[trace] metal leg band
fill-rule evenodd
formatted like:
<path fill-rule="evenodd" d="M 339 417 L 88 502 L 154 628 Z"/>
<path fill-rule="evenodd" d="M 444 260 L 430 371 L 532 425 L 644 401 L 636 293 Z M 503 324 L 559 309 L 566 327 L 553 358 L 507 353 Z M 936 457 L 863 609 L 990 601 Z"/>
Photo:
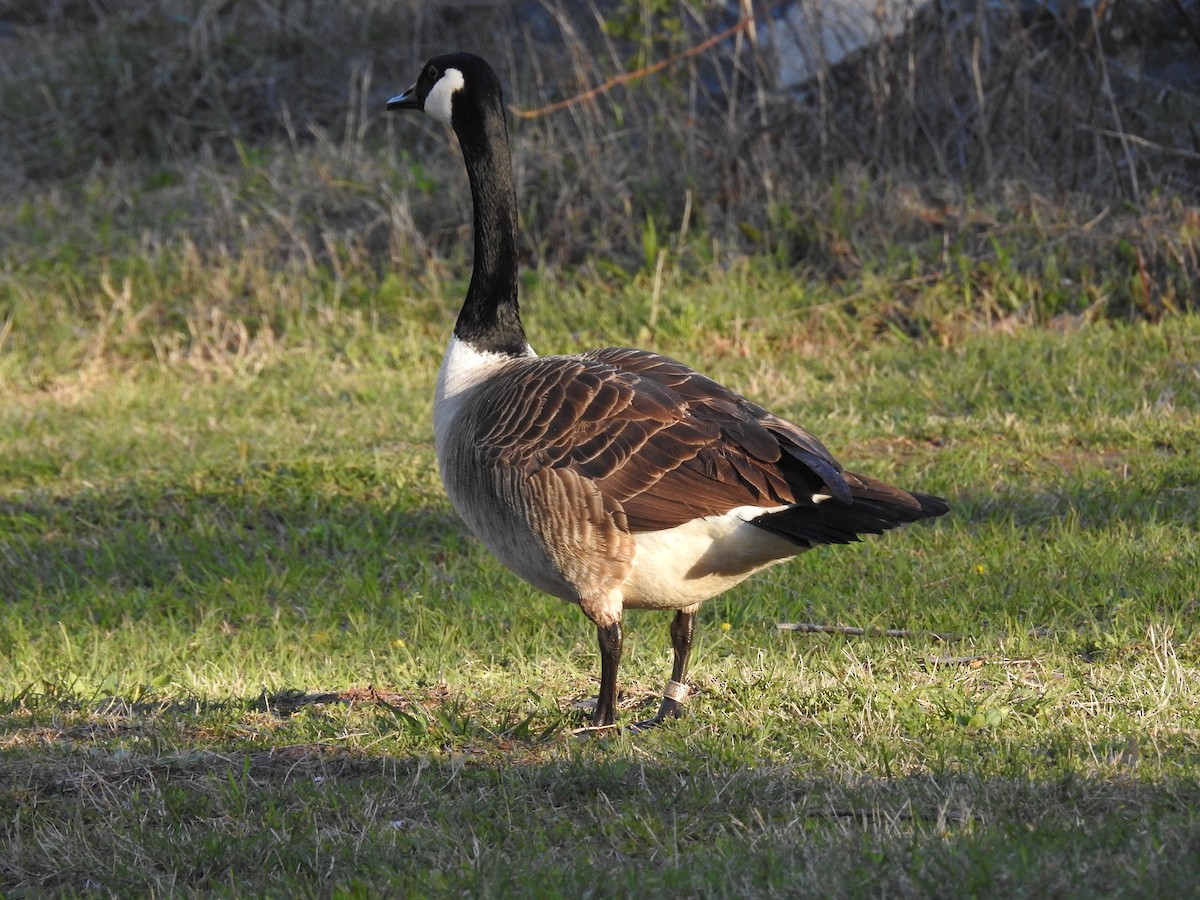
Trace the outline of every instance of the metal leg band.
<path fill-rule="evenodd" d="M 689 694 L 690 689 L 687 685 L 673 680 L 668 680 L 663 690 L 662 696 L 666 699 L 672 700 L 682 705 L 686 700 Z"/>

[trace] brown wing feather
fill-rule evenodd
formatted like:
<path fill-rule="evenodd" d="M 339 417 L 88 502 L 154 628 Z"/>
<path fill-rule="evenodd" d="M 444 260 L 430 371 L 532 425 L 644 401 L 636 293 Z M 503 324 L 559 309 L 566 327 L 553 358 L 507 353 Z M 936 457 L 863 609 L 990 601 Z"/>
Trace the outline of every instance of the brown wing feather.
<path fill-rule="evenodd" d="M 531 361 L 518 371 L 519 385 L 501 375 L 489 387 L 485 406 L 500 413 L 476 441 L 485 462 L 533 471 L 562 468 L 591 481 L 602 494 L 622 505 L 632 532 L 666 529 L 703 516 L 720 514 L 741 505 L 811 504 L 811 494 L 824 491 L 848 502 L 851 495 L 838 463 L 815 437 L 674 360 L 644 351 L 611 348 L 571 357 L 547 357 Z"/>

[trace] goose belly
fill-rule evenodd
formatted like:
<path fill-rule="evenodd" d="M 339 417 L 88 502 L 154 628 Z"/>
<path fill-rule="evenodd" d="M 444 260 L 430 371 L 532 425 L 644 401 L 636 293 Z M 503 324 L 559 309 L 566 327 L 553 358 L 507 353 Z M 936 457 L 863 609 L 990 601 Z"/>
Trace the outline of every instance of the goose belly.
<path fill-rule="evenodd" d="M 751 524 L 749 520 L 772 510 L 759 507 L 741 507 L 722 515 L 697 519 L 669 529 L 637 534 L 633 570 L 623 586 L 624 606 L 636 608 L 676 609 L 693 605 L 725 591 L 761 570 L 803 552 L 804 548 Z"/>
<path fill-rule="evenodd" d="M 554 558 L 521 510 L 521 505 L 512 498 L 496 494 L 496 484 L 472 477 L 473 473 L 456 473 L 453 464 L 443 468 L 443 483 L 452 505 L 472 533 L 504 566 L 541 591 L 570 602 L 580 602 L 580 591 L 565 576 Z"/>

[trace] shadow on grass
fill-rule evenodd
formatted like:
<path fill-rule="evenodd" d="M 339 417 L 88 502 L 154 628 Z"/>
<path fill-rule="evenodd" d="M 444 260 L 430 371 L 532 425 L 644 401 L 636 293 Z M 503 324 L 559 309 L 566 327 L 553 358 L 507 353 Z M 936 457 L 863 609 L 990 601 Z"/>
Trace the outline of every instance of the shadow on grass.
<path fill-rule="evenodd" d="M 629 896 L 633 893 L 738 896 L 975 896 L 1190 895 L 1200 876 L 1200 783 L 1194 778 L 1139 779 L 1064 770 L 1048 776 L 940 771 L 885 778 L 847 773 L 813 774 L 803 761 L 746 768 L 682 751 L 657 760 L 654 745 L 633 755 L 618 742 L 610 750 L 550 761 L 519 753 L 505 762 L 475 759 L 470 749 L 447 758 L 375 755 L 323 745 L 185 751 L 151 756 L 117 750 L 86 755 L 0 753 L 0 812 L 8 823 L 0 833 L 0 886 L 7 890 L 208 891 L 221 887 L 252 893 L 324 894 L 337 885 L 355 895 L 452 893 L 479 896 Z"/>
<path fill-rule="evenodd" d="M 310 481 L 306 472 L 255 472 L 249 479 L 195 489 L 186 485 L 133 485 L 113 491 L 87 491 L 68 497 L 35 494 L 0 502 L 0 580 L 6 602 L 30 596 L 42 598 L 88 590 L 151 591 L 177 586 L 187 591 L 252 573 L 279 572 L 298 565 L 308 570 L 346 571 L 357 566 L 388 579 L 403 578 L 400 572 L 468 541 L 466 530 L 439 495 L 388 490 L 361 473 L 321 473 L 326 480 Z M 1180 458 L 1158 465 L 1125 484 L 1076 477 L 1058 487 L 1012 484 L 987 493 L 974 490 L 950 495 L 951 512 L 934 527 L 958 529 L 989 523 L 1008 523 L 1033 531 L 1092 530 L 1153 521 L 1200 525 L 1200 489 L 1196 463 Z M 347 483 L 327 480 L 345 475 Z"/>
<path fill-rule="evenodd" d="M 586 741 L 568 735 L 576 720 L 546 702 L 532 718 L 523 699 L 510 709 L 487 708 L 426 686 L 399 693 L 363 689 L 322 693 L 283 691 L 209 704 L 135 702 L 101 709 L 96 698 L 38 697 L 26 712 L 19 697 L 6 704 L 0 735 L 0 853 L 0 888 L 11 895 L 49 890 L 127 894 L 182 891 L 314 895 L 339 887 L 353 894 L 602 895 L 863 896 L 1077 895 L 1134 893 L 1185 896 L 1200 879 L 1200 779 L 1166 772 L 1196 772 L 1196 731 L 1154 735 L 1141 770 L 1122 748 L 1054 734 L 1003 741 L 981 734 L 957 737 L 959 751 L 925 762 L 911 740 L 895 752 L 911 755 L 896 777 L 878 777 L 879 764 L 857 770 L 791 735 L 776 753 L 756 722 L 674 727 L 659 734 Z M 215 486 L 155 485 L 61 497 L 33 495 L 0 503 L 0 584 L 15 610 L 60 603 L 64 613 L 90 614 L 97 594 L 119 606 L 146 592 L 190 597 L 238 581 L 299 569 L 305 581 L 355 570 L 397 585 L 467 541 L 462 526 L 437 497 L 382 489 L 368 477 L 338 481 L 277 472 Z M 1197 517 L 1198 493 L 1180 466 L 1127 485 L 1078 481 L 1062 489 L 952 495 L 953 513 L 932 527 L 954 531 L 1008 522 L 1051 544 L 1067 530 L 1094 544 L 1094 531 L 1159 520 L 1190 528 Z M 375 747 L 346 749 L 347 721 Z M 362 716 L 348 720 L 340 712 L 352 705 Z"/>
<path fill-rule="evenodd" d="M 260 476 L 249 483 L 194 489 L 184 485 L 136 485 L 110 492 L 88 491 L 69 497 L 30 494 L 17 500 L 0 500 L 0 579 L 4 601 L 95 593 L 110 595 L 178 590 L 189 594 L 236 579 L 262 578 L 298 567 L 310 578 L 361 568 L 388 582 L 405 580 L 407 571 L 458 547 L 467 536 L 462 524 L 443 503 L 381 488 L 378 484 L 303 484 L 291 476 L 273 482 Z"/>
<path fill-rule="evenodd" d="M 1134 526 L 1147 522 L 1170 522 L 1183 527 L 1194 527 L 1200 523 L 1200 464 L 1182 461 L 1179 465 L 1140 476 L 1126 484 L 1113 484 L 1111 479 L 1071 480 L 1057 487 L 1036 483 L 1004 485 L 989 493 L 972 491 L 952 501 L 951 520 L 973 524 L 1010 522 L 1023 527 L 1060 529 L 1065 525 L 1077 530 L 1103 530 L 1118 525 Z"/>

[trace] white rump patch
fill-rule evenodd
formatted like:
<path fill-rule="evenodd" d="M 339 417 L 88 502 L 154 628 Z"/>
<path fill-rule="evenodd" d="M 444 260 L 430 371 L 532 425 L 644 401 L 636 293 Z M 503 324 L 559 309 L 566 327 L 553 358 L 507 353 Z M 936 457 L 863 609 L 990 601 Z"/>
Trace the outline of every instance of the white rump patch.
<path fill-rule="evenodd" d="M 463 88 L 465 81 L 463 74 L 459 69 L 451 67 L 446 69 L 441 77 L 430 90 L 425 99 L 423 110 L 429 116 L 448 125 L 452 124 L 452 99 L 454 94 Z"/>
<path fill-rule="evenodd" d="M 765 567 L 803 552 L 793 543 L 750 523 L 762 515 L 785 510 L 787 506 L 765 507 L 749 506 L 735 507 L 724 514 L 698 518 L 669 529 L 635 534 L 637 550 L 633 572 L 625 585 L 625 603 L 626 607 L 680 608 L 698 603 L 724 591 Z"/>
<path fill-rule="evenodd" d="M 790 507 L 787 504 L 769 507 L 746 505 L 733 508 L 724 514 L 705 517 L 699 521 L 709 523 L 722 533 L 738 521 L 745 522 L 751 522 L 761 516 L 786 510 Z"/>

